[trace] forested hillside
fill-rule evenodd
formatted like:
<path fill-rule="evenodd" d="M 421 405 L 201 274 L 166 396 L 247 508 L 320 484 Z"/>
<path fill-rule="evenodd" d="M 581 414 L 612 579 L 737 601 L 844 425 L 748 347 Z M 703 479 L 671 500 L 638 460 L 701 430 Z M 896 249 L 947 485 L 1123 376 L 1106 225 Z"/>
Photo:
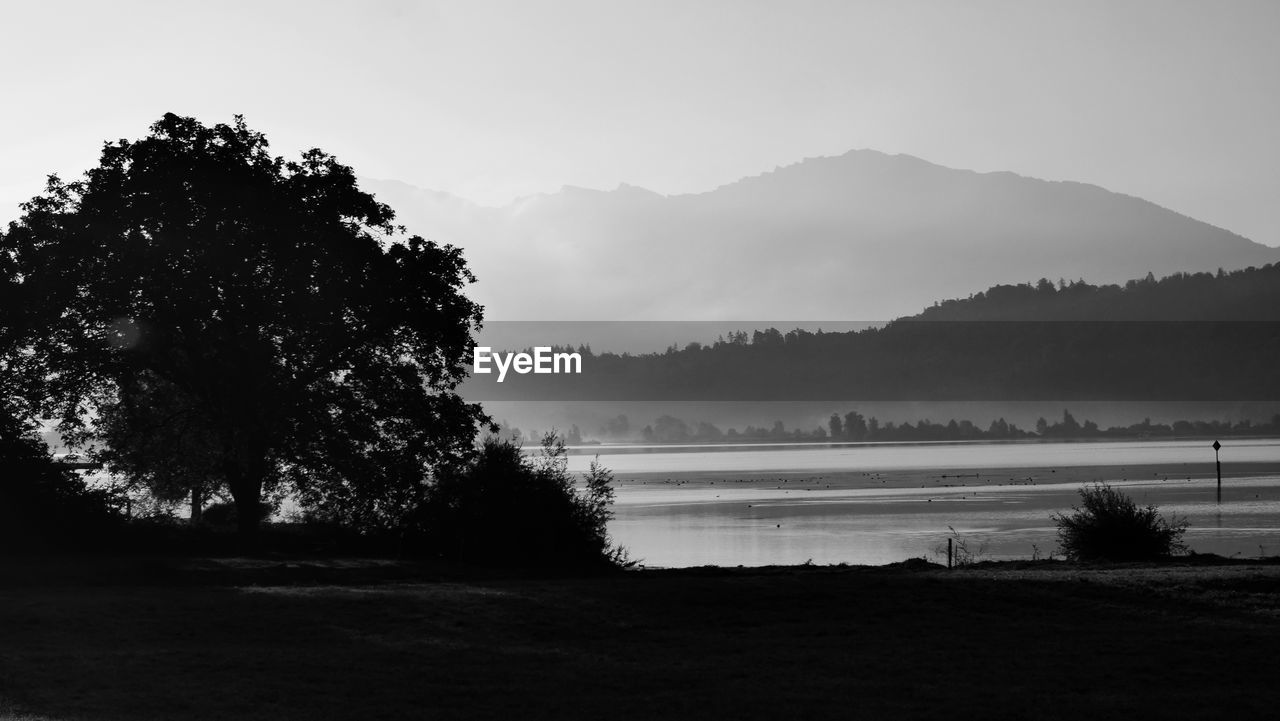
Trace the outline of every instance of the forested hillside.
<path fill-rule="evenodd" d="M 1280 400 L 1280 266 L 1270 265 L 1231 273 L 1176 275 L 1160 280 L 1150 277 L 1115 287 L 1051 282 L 994 288 L 967 299 L 944 302 L 920 314 L 873 329 L 844 334 L 768 328 L 738 331 L 712 341 L 645 355 L 594 354 L 584 347 L 583 369 L 580 375 L 527 375 L 497 385 L 490 377 L 470 380 L 467 392 L 480 399 L 624 400 Z"/>
<path fill-rule="evenodd" d="M 1141 321 L 1257 320 L 1262 321 L 1280 320 L 1280 263 L 1229 272 L 1205 273 L 1177 273 L 1158 280 L 1150 274 L 1143 280 L 1131 280 L 1123 285 L 1093 285 L 1080 281 L 1049 280 L 1017 285 L 998 285 L 964 299 L 941 301 L 917 316 L 920 320 L 1016 320 L 1047 321 L 1054 320 Z"/>

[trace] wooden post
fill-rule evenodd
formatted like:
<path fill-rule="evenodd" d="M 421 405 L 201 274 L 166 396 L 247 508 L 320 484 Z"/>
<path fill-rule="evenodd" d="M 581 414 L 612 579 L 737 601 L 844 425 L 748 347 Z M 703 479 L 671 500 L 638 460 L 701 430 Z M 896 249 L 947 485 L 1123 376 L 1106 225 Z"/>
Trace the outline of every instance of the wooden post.
<path fill-rule="evenodd" d="M 1215 459 L 1217 475 L 1217 492 L 1216 497 L 1217 503 L 1221 503 L 1222 480 L 1221 467 L 1219 452 L 1221 445 L 1216 439 L 1212 446 L 1215 451 Z"/>
<path fill-rule="evenodd" d="M 953 565 L 953 539 L 949 537 L 947 545 L 947 565 L 948 569 L 951 569 Z"/>

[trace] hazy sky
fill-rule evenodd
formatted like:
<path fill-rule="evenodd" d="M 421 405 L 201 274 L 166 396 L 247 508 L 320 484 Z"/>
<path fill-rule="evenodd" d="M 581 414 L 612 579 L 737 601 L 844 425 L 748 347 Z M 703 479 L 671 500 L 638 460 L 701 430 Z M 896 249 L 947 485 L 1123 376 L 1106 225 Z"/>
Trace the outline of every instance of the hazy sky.
<path fill-rule="evenodd" d="M 367 177 L 396 179 L 492 204 L 569 185 L 611 189 L 622 181 L 666 193 L 699 191 L 809 157 L 865 148 L 916 155 L 943 165 L 1089 182 L 1147 199 L 1270 245 L 1280 243 L 1280 2 L 899 2 L 709 2 L 536 2 L 117 2 L 41 2 L 0 8 L 5 37 L 0 46 L 0 217 L 13 217 L 15 202 L 36 192 L 49 171 L 72 177 L 93 163 L 103 139 L 138 136 L 167 110 L 215 123 L 240 112 L 285 155 L 320 145 Z"/>

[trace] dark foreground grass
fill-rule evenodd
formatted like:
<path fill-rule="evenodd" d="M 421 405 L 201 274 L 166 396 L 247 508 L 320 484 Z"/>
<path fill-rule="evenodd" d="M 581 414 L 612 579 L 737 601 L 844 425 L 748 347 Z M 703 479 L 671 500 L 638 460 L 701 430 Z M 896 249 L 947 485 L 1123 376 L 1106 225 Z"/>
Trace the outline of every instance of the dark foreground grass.
<path fill-rule="evenodd" d="M 1085 570 L 1065 564 L 1002 564 L 952 571 L 912 568 L 817 568 L 631 572 L 612 577 L 543 579 L 483 577 L 435 568 L 371 563 L 115 561 L 8 564 L 0 589 L 0 718 L 65 719 L 848 718 L 1236 718 L 1274 718 L 1280 701 L 1274 689 L 1280 653 L 1280 565 L 1130 566 Z"/>

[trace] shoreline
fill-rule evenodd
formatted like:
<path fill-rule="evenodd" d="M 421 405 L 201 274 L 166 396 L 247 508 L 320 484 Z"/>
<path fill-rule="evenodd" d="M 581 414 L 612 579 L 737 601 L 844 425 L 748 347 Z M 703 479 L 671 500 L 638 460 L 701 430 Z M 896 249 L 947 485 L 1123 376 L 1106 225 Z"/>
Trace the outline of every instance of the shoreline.
<path fill-rule="evenodd" d="M 782 482 L 813 485 L 836 490 L 931 488 L 988 486 L 992 487 L 1105 482 L 1127 483 L 1160 480 L 1200 480 L 1217 478 L 1213 463 L 1126 464 L 1103 464 L 1084 466 L 1021 466 L 1017 467 L 908 469 L 892 468 L 769 471 L 709 470 L 687 471 L 636 471 L 614 474 L 619 485 L 712 485 L 718 482 L 721 486 L 764 487 Z M 1228 479 L 1275 476 L 1280 480 L 1280 463 L 1258 462 L 1223 465 L 1224 486 Z"/>

